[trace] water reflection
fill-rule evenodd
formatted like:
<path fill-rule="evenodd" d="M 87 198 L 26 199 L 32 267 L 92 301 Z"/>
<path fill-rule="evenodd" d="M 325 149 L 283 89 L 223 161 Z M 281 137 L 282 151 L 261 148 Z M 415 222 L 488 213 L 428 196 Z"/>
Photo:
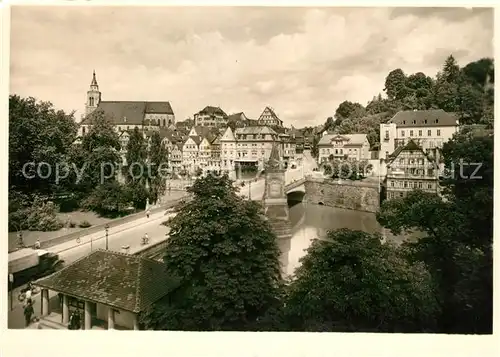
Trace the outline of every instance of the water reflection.
<path fill-rule="evenodd" d="M 292 237 L 289 242 L 281 241 L 280 246 L 282 253 L 286 253 L 283 264 L 286 260 L 285 271 L 287 275 L 293 274 L 294 270 L 299 266 L 299 259 L 306 254 L 306 250 L 314 239 L 320 239 L 326 236 L 328 230 L 343 228 L 355 230 L 360 230 L 370 233 L 375 233 L 386 234 L 384 229 L 377 223 L 375 213 L 363 212 L 321 205 L 302 203 L 293 204 L 290 208 L 290 220 L 293 226 Z"/>

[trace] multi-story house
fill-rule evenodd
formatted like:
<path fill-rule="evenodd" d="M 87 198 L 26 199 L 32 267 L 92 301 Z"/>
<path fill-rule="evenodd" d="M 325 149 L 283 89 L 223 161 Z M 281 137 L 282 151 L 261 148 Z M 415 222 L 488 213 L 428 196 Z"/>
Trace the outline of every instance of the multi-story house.
<path fill-rule="evenodd" d="M 222 170 L 228 173 L 234 171 L 235 167 L 235 161 L 237 157 L 237 153 L 236 146 L 237 142 L 231 127 L 227 127 L 224 133 L 220 139 L 220 152 L 221 166 Z"/>
<path fill-rule="evenodd" d="M 267 106 L 263 111 L 259 118 L 258 117 L 257 124 L 259 125 L 275 127 L 283 127 L 283 121 L 279 119 L 274 110 L 268 106 Z"/>
<path fill-rule="evenodd" d="M 410 191 L 418 188 L 422 191 L 439 194 L 439 172 L 438 157 L 431 157 L 419 146 L 411 139 L 407 144 L 398 147 L 393 154 L 389 156 L 388 160 L 386 181 L 387 183 L 386 194 L 388 200 L 403 197 Z"/>
<path fill-rule="evenodd" d="M 214 127 L 193 126 L 190 130 L 187 138 L 184 143 L 182 151 L 183 161 L 182 165 L 183 169 L 192 174 L 195 173 L 200 168 L 202 171 L 213 170 L 219 171 L 220 165 L 213 158 L 219 156 L 218 152 L 220 151 L 218 142 L 219 130 Z"/>
<path fill-rule="evenodd" d="M 219 107 L 207 106 L 206 107 L 194 115 L 194 126 L 215 127 L 227 126 L 228 117 L 227 114 Z"/>
<path fill-rule="evenodd" d="M 171 168 L 174 173 L 179 173 L 182 169 L 182 162 L 183 158 L 182 153 L 183 143 L 179 142 L 173 145 L 170 150 L 168 156 L 169 163 L 169 167 Z"/>
<path fill-rule="evenodd" d="M 318 162 L 323 163 L 328 162 L 331 158 L 339 160 L 351 159 L 360 161 L 363 160 L 369 160 L 371 157 L 369 149 L 370 145 L 366 134 L 347 134 L 343 135 L 339 134 L 327 134 L 322 136 L 318 144 Z"/>
<path fill-rule="evenodd" d="M 221 169 L 220 148 L 220 143 L 219 136 L 215 135 L 208 133 L 210 134 L 205 135 L 200 143 L 199 148 L 199 165 L 203 172 L 204 173 L 212 172 L 216 173 L 220 173 Z"/>
<path fill-rule="evenodd" d="M 456 116 L 441 109 L 434 110 L 425 110 L 403 111 L 398 112 L 385 124 L 380 124 L 380 151 L 379 158 L 386 160 L 399 146 L 403 146 L 412 140 L 426 152 L 432 151 L 436 148 L 441 148 L 443 144 L 449 140 L 459 129 L 459 123 Z"/>
<path fill-rule="evenodd" d="M 186 171 L 188 174 L 192 174 L 196 173 L 197 169 L 200 168 L 199 160 L 198 155 L 199 157 L 199 146 L 202 140 L 201 136 L 189 136 L 184 143 L 182 149 L 182 171 Z"/>
<path fill-rule="evenodd" d="M 235 162 L 237 166 L 257 166 L 258 170 L 263 170 L 264 164 L 269 158 L 274 144 L 279 142 L 278 134 L 272 129 L 266 126 L 248 126 L 250 127 L 238 128 L 236 129 L 234 134 L 236 141 L 236 155 Z"/>
<path fill-rule="evenodd" d="M 87 93 L 87 98 L 85 108 L 85 116 L 83 117 L 78 130 L 78 135 L 83 136 L 89 131 L 91 117 L 100 112 L 113 123 L 114 127 L 117 132 L 132 130 L 137 127 L 141 130 L 158 130 L 162 128 L 174 127 L 175 123 L 175 115 L 169 102 L 129 101 L 101 101 L 102 94 L 99 89 L 94 71 L 89 91 Z"/>
<path fill-rule="evenodd" d="M 291 139 L 295 144 L 296 152 L 297 154 L 301 154 L 303 152 L 304 148 L 304 136 L 302 132 L 292 127 L 292 128 L 289 132 Z"/>
<path fill-rule="evenodd" d="M 291 137 L 290 135 L 286 134 L 279 134 L 279 137 L 281 145 L 281 150 L 283 159 L 285 162 L 289 162 L 295 160 L 296 156 L 296 147 L 295 142 Z"/>

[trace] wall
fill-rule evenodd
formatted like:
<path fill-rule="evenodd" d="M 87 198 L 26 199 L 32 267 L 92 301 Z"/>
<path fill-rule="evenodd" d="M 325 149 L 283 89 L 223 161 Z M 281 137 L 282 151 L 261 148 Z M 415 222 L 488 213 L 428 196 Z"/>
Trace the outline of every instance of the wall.
<path fill-rule="evenodd" d="M 133 330 L 134 326 L 134 314 L 128 311 L 118 310 L 120 311 L 115 311 L 114 318 L 115 316 L 115 327 L 118 326 L 124 327 Z M 102 320 L 108 321 L 108 311 L 110 307 L 106 305 L 101 304 L 97 303 L 97 317 Z"/>
<path fill-rule="evenodd" d="M 339 183 L 338 179 L 334 181 L 308 177 L 304 184 L 306 192 L 303 202 L 308 203 L 317 204 L 321 203 L 326 206 L 330 206 L 369 212 L 378 212 L 380 205 L 380 197 L 377 183 L 372 183 L 356 181 L 349 181 L 343 180 Z"/>

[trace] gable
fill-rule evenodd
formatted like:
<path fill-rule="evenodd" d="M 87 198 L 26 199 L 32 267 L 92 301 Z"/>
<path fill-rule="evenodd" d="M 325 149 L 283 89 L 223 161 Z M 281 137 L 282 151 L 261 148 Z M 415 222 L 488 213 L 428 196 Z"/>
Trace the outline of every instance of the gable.
<path fill-rule="evenodd" d="M 224 134 L 220 140 L 223 141 L 236 141 L 235 138 L 235 137 L 230 127 L 227 127 L 227 128 Z"/>
<path fill-rule="evenodd" d="M 197 145 L 195 141 L 194 142 L 193 137 L 190 136 L 190 138 L 189 136 L 184 144 L 185 145 Z"/>
<path fill-rule="evenodd" d="M 192 127 L 189 133 L 189 136 L 197 136 L 198 134 L 195 127 Z"/>
<path fill-rule="evenodd" d="M 202 146 L 210 146 L 210 143 L 207 138 L 203 138 L 203 139 L 200 144 Z"/>

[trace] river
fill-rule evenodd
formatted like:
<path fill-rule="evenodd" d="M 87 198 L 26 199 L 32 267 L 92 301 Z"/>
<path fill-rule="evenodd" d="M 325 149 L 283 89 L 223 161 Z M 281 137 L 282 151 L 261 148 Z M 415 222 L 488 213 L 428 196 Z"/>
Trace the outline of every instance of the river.
<path fill-rule="evenodd" d="M 300 264 L 300 258 L 304 256 L 308 247 L 309 247 L 314 239 L 320 239 L 326 236 L 328 230 L 345 228 L 364 231 L 368 233 L 380 233 L 389 240 L 399 242 L 405 239 L 405 236 L 394 236 L 380 226 L 374 213 L 365 212 L 300 202 L 295 204 L 291 205 L 289 213 L 290 219 L 292 226 L 292 238 L 288 241 L 283 241 L 279 242 L 282 253 L 288 256 L 283 256 L 282 261 L 285 265 L 285 275 L 291 275 Z"/>

